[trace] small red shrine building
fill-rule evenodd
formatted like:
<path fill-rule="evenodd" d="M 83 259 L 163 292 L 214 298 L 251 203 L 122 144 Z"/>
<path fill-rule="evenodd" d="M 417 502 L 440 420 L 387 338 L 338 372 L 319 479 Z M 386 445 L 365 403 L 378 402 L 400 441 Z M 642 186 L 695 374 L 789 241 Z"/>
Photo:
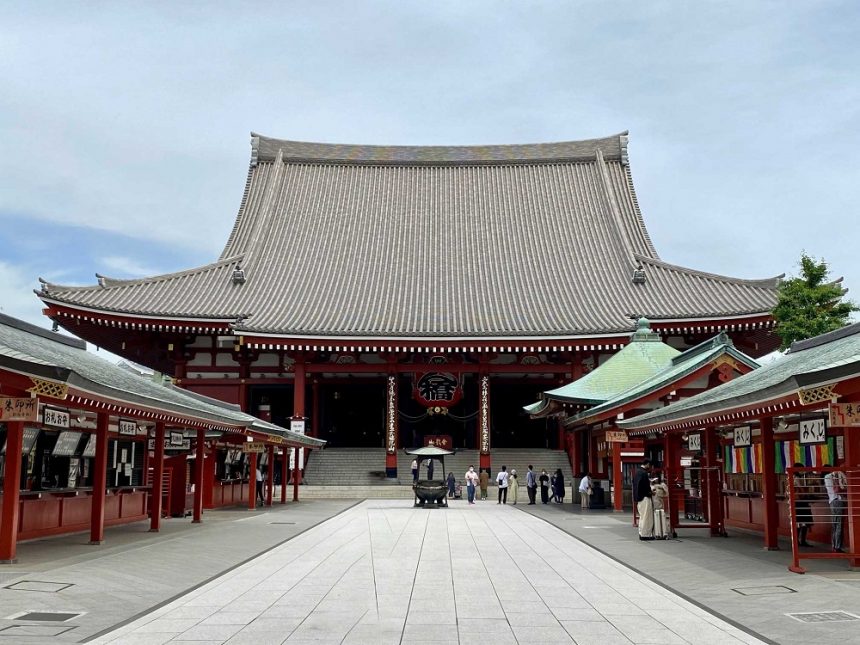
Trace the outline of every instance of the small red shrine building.
<path fill-rule="evenodd" d="M 251 135 L 251 157 L 238 215 L 220 258 L 204 266 L 141 279 L 121 280 L 100 276 L 96 285 L 80 287 L 43 283 L 39 294 L 48 317 L 74 334 L 119 355 L 173 376 L 181 387 L 237 404 L 250 413 L 268 404 L 276 423 L 309 416 L 309 432 L 335 446 L 374 446 L 386 449 L 386 471 L 395 477 L 397 448 L 421 445 L 424 435 L 451 435 L 456 448 L 479 449 L 481 467 L 489 467 L 492 447 L 563 447 L 563 434 L 554 419 L 529 420 L 521 408 L 540 392 L 590 372 L 628 342 L 633 319 L 646 315 L 661 338 L 678 350 L 694 346 L 724 328 L 739 349 L 755 357 L 776 348 L 771 311 L 779 279 L 741 280 L 673 265 L 660 259 L 651 241 L 635 193 L 628 158 L 628 135 L 624 133 L 599 139 L 530 145 L 468 146 L 374 146 L 307 143 Z"/>
<path fill-rule="evenodd" d="M 803 558 L 847 558 L 853 567 L 860 565 L 860 322 L 838 330 L 793 344 L 785 356 L 725 384 L 662 408 L 617 423 L 632 436 L 660 436 L 674 456 L 693 438 L 701 445 L 703 466 L 714 471 L 707 512 L 720 516 L 726 525 L 763 532 L 765 549 L 778 549 L 778 536 L 791 536 L 795 558 L 792 570 L 803 572 L 797 561 Z M 814 546 L 799 553 L 797 547 L 798 518 L 789 500 L 793 493 L 799 492 L 809 506 L 812 525 L 806 537 Z M 843 472 L 847 484 L 841 492 L 844 510 L 838 524 L 823 477 L 835 470 Z M 829 549 L 834 531 L 846 535 L 844 552 Z M 793 464 L 800 464 L 794 473 L 804 481 L 801 492 L 792 482 Z M 678 471 L 677 459 L 667 459 L 669 471 Z"/>
<path fill-rule="evenodd" d="M 294 433 L 244 413 L 240 409 L 162 382 L 157 383 L 87 352 L 84 342 L 0 314 L 0 484 L 0 563 L 14 563 L 18 541 L 71 532 L 89 531 L 91 543 L 100 544 L 104 539 L 105 527 L 150 519 L 150 530 L 158 532 L 163 515 L 185 515 L 188 508 L 195 522 L 202 521 L 203 509 L 242 503 L 254 507 L 253 479 L 259 451 L 268 462 L 267 501 L 270 505 L 277 450 L 281 450 L 282 483 L 287 483 L 288 454 L 294 452 L 294 465 L 300 449 L 320 448 L 322 441 Z M 281 502 L 285 502 L 287 486 L 283 485 Z"/>

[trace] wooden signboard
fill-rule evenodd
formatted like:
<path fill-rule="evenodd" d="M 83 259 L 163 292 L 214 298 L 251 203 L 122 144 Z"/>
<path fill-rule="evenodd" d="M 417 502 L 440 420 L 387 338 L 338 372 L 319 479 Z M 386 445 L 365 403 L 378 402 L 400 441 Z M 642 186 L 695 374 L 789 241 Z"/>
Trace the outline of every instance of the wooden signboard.
<path fill-rule="evenodd" d="M 860 403 L 830 403 L 830 426 L 835 427 L 855 427 L 860 426 Z"/>
<path fill-rule="evenodd" d="M 36 422 L 38 413 L 38 398 L 0 397 L 0 421 L 27 421 Z"/>
<path fill-rule="evenodd" d="M 266 443 L 262 442 L 247 442 L 242 445 L 242 451 L 246 453 L 261 453 L 265 452 Z"/>
<path fill-rule="evenodd" d="M 629 440 L 626 431 L 616 430 L 607 430 L 605 434 L 605 441 L 609 443 L 625 443 Z"/>
<path fill-rule="evenodd" d="M 752 445 L 752 435 L 750 426 L 743 426 L 734 429 L 733 438 L 733 447 L 748 447 Z"/>

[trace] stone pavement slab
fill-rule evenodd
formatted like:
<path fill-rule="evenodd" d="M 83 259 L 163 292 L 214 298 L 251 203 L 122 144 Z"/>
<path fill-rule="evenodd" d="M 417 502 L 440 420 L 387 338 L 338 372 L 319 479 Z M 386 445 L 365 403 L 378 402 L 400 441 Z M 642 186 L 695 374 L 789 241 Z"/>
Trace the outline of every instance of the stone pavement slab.
<path fill-rule="evenodd" d="M 320 500 L 312 503 L 276 504 L 270 508 L 253 510 L 230 508 L 204 511 L 202 524 L 192 524 L 190 518 L 174 518 L 163 521 L 161 533 L 148 533 L 148 521 L 106 529 L 106 543 L 98 546 L 88 545 L 89 533 L 56 537 L 22 543 L 18 548 L 18 563 L 0 568 L 0 643 L 45 643 L 44 637 L 22 635 L 21 626 L 29 624 L 33 633 L 46 628 L 70 628 L 64 632 L 50 638 L 50 643 L 79 642 L 144 613 L 258 555 L 353 505 L 355 501 Z M 271 605 L 269 597 L 244 597 L 240 594 L 229 594 L 229 606 L 225 608 L 225 595 L 212 604 L 187 605 L 163 616 L 157 624 L 148 625 L 151 635 L 137 634 L 129 642 L 166 642 L 178 632 L 185 632 L 200 624 L 206 627 L 235 624 L 239 627 L 258 617 L 260 609 Z M 64 623 L 35 623 L 8 618 L 26 611 L 55 612 L 82 612 L 81 616 Z M 24 581 L 61 583 L 57 592 L 37 590 L 53 588 L 49 585 L 19 584 Z M 36 590 L 20 591 L 15 586 Z"/>
<path fill-rule="evenodd" d="M 264 643 L 374 643 L 462 643 L 480 640 L 501 643 L 758 643 L 762 641 L 626 567 L 539 518 L 507 505 L 452 503 L 449 509 L 415 509 L 401 500 L 368 500 L 330 519 L 163 606 L 92 641 L 98 643 L 163 642 Z"/>
<path fill-rule="evenodd" d="M 581 511 L 577 505 L 526 506 L 517 508 L 542 519 L 670 590 L 765 639 L 785 645 L 818 642 L 860 643 L 860 620 L 805 623 L 786 616 L 793 613 L 839 611 L 860 617 L 860 572 L 850 571 L 844 561 L 831 560 L 803 561 L 809 572 L 803 576 L 789 572 L 787 567 L 791 560 L 790 543 L 784 542 L 780 551 L 763 551 L 761 536 L 729 529 L 730 538 L 709 537 L 704 529 L 679 529 L 677 540 L 639 542 L 630 514 L 607 511 Z M 615 589 L 624 599 L 680 637 L 688 640 L 694 636 L 704 643 L 722 643 L 721 626 L 693 621 L 643 600 L 645 587 L 641 581 Z M 602 612 L 619 632 L 626 634 L 641 633 L 639 627 L 650 623 L 625 619 L 626 610 L 620 605 L 620 615 L 608 605 L 616 602 L 599 589 L 600 596 L 586 595 L 593 607 Z"/>

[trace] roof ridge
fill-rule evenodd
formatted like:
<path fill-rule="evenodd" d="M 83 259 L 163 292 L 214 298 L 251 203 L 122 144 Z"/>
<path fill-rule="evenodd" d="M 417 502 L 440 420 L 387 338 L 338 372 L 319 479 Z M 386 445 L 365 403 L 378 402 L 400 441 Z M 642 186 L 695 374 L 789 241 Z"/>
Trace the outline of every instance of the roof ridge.
<path fill-rule="evenodd" d="M 791 354 L 817 347 L 860 333 L 860 321 L 840 328 L 811 338 L 793 342 L 786 354 Z"/>
<path fill-rule="evenodd" d="M 51 341 L 61 343 L 79 349 L 86 350 L 86 341 L 76 337 L 66 336 L 55 331 L 51 331 L 47 329 L 8 315 L 0 313 L 0 324 L 2 324 L 24 332 L 39 336 Z"/>
<path fill-rule="evenodd" d="M 702 271 L 670 263 L 656 258 L 652 258 L 639 254 L 635 254 L 636 259 L 646 264 L 650 264 L 678 272 L 702 277 L 708 279 L 738 284 L 744 284 L 764 288 L 774 288 L 785 277 L 784 273 L 770 278 L 752 279 L 737 278 L 709 272 Z"/>
<path fill-rule="evenodd" d="M 626 258 L 629 264 L 628 269 L 631 271 L 637 269 L 636 254 L 634 251 L 626 228 L 621 221 L 622 215 L 616 199 L 610 187 L 611 183 L 608 173 L 609 172 L 600 149 L 595 150 L 596 161 L 598 168 L 598 174 L 601 180 L 601 187 L 611 215 L 611 221 L 614 223 L 618 237 L 622 242 Z"/>
<path fill-rule="evenodd" d="M 98 285 L 62 285 L 50 282 L 40 277 L 38 279 L 42 286 L 41 293 L 50 294 L 52 289 L 66 291 L 86 291 L 98 288 L 109 288 L 137 284 L 158 282 L 193 274 L 200 273 L 222 266 L 231 264 L 235 262 L 241 262 L 246 254 L 242 253 L 201 266 L 176 272 L 131 279 L 123 279 L 111 278 L 97 272 L 95 275 L 98 280 Z"/>
<path fill-rule="evenodd" d="M 580 140 L 524 144 L 458 145 L 433 145 L 429 146 L 401 145 L 340 144 L 299 141 L 269 137 L 251 132 L 251 162 L 252 166 L 264 161 L 275 161 L 278 149 L 282 149 L 284 161 L 292 162 L 301 161 L 310 162 L 391 165 L 470 165 L 536 163 L 595 160 L 595 150 L 601 150 L 604 155 L 626 163 L 626 141 L 629 134 L 627 130 L 606 137 Z"/>

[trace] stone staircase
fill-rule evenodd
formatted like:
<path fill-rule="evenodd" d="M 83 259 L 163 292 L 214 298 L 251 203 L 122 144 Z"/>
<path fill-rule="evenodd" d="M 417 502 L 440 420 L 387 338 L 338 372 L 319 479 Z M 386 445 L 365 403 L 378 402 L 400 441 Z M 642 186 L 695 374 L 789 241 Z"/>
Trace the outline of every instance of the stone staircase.
<path fill-rule="evenodd" d="M 341 487 L 378 485 L 385 484 L 385 448 L 326 448 L 311 451 L 305 468 L 303 480 L 309 486 L 336 486 Z"/>
<path fill-rule="evenodd" d="M 411 498 L 411 456 L 400 450 L 397 455 L 398 479 L 394 481 L 385 479 L 385 450 L 381 448 L 327 448 L 312 451 L 305 468 L 304 483 L 300 491 L 300 498 L 314 498 L 331 497 L 358 499 L 378 497 L 397 498 Z M 565 477 L 566 498 L 569 498 L 572 480 L 572 473 L 566 453 L 562 451 L 526 448 L 522 449 L 494 449 L 492 453 L 492 466 L 491 481 L 502 465 L 506 465 L 509 471 L 513 468 L 517 470 L 521 486 L 525 486 L 525 474 L 528 464 L 533 464 L 536 472 L 545 469 L 550 474 L 560 467 Z M 464 484 L 464 475 L 470 465 L 478 466 L 479 455 L 477 450 L 461 450 L 445 459 L 445 473 L 434 471 L 434 478 L 444 478 L 449 470 L 454 472 L 457 481 Z M 426 477 L 426 470 L 422 469 L 421 478 Z"/>

